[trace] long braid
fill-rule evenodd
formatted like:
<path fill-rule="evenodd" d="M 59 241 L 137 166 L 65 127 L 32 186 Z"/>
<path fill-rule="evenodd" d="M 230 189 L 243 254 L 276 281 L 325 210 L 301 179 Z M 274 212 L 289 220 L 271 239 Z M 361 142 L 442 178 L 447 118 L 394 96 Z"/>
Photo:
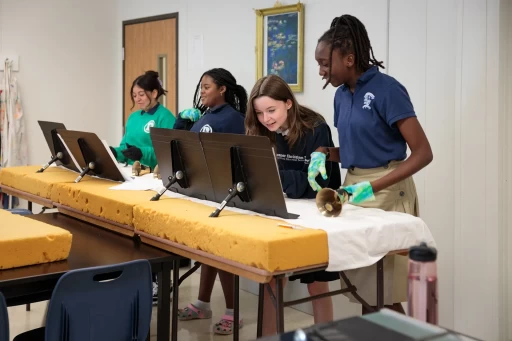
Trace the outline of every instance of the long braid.
<path fill-rule="evenodd" d="M 364 72 L 372 66 L 377 66 L 384 69 L 383 62 L 376 59 L 365 27 L 356 17 L 349 15 L 343 15 L 333 19 L 329 30 L 324 33 L 317 42 L 325 41 L 330 43 L 329 69 L 329 73 L 327 81 L 323 88 L 329 84 L 331 77 L 332 54 L 335 48 L 339 49 L 342 55 L 349 53 L 353 53 L 355 58 L 355 64 L 357 72 Z"/>
<path fill-rule="evenodd" d="M 331 69 L 330 65 L 332 65 L 333 48 L 335 44 L 336 33 L 339 26 L 338 23 L 339 23 L 339 19 L 338 17 L 334 19 L 333 20 L 331 24 L 331 30 L 333 30 L 333 31 L 330 48 L 329 61 L 329 69 L 328 80 L 327 78 L 325 85 L 324 83 L 323 89 L 325 89 L 330 82 L 331 78 Z"/>
<path fill-rule="evenodd" d="M 194 93 L 193 107 L 197 109 L 203 114 L 207 109 L 201 102 L 200 97 L 200 92 L 201 82 L 202 76 L 196 87 L 195 94 Z"/>

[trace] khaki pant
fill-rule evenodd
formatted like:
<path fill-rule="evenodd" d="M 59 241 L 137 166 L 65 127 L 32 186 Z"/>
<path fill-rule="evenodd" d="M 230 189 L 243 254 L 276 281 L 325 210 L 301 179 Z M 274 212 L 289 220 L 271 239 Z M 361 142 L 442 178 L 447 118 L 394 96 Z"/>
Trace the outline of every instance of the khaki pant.
<path fill-rule="evenodd" d="M 387 211 L 393 211 L 407 213 L 415 216 L 419 216 L 419 210 L 418 199 L 415 185 L 412 176 L 375 194 L 376 201 L 365 202 L 359 206 L 369 208 L 378 208 Z M 408 261 L 407 256 L 393 255 L 384 257 L 384 304 L 389 305 L 396 303 L 407 301 L 407 263 Z M 369 304 L 373 306 L 377 306 L 376 287 L 377 278 L 376 273 L 376 264 L 369 267 L 345 271 L 352 284 L 356 286 L 358 294 Z M 400 163 L 395 161 L 384 167 L 369 169 L 363 169 L 353 168 L 348 170 L 344 184 L 346 186 L 365 181 L 373 181 L 384 176 L 397 168 Z M 350 294 L 344 294 L 349 298 L 351 302 L 359 302 Z M 342 281 L 342 288 L 347 287 Z"/>

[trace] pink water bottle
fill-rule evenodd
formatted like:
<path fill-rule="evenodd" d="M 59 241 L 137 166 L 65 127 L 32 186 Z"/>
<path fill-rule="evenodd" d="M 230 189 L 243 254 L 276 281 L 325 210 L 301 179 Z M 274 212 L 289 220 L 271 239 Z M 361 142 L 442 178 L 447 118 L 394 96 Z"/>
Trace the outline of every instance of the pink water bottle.
<path fill-rule="evenodd" d="M 437 255 L 437 249 L 429 247 L 424 242 L 419 245 L 411 247 L 409 251 L 408 272 L 408 312 L 410 316 L 419 320 L 432 324 L 437 325 L 438 321 L 438 300 L 437 277 L 437 267 L 436 263 Z"/>

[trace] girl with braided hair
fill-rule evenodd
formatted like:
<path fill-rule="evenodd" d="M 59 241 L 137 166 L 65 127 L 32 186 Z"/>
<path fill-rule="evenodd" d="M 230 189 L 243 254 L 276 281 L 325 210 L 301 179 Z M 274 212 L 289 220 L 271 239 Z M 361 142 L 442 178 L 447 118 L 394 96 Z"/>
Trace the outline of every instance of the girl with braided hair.
<path fill-rule="evenodd" d="M 173 129 L 189 130 L 195 132 L 245 134 L 244 120 L 247 104 L 247 93 L 243 86 L 239 85 L 233 75 L 228 71 L 222 68 L 214 68 L 204 73 L 198 82 L 194 96 L 193 108 L 182 111 L 178 117 Z"/>
<path fill-rule="evenodd" d="M 432 162 L 433 156 L 429 142 L 418 120 L 406 88 L 394 78 L 379 71 L 379 67 L 384 69 L 383 62 L 376 60 L 365 26 L 355 17 L 348 14 L 334 18 L 329 29 L 319 38 L 315 53 L 315 58 L 319 65 L 319 75 L 326 81 L 324 88 L 329 84 L 337 88 L 334 100 L 334 124 L 338 131 L 339 139 L 339 148 L 321 147 L 311 154 L 311 161 L 308 171 L 308 180 L 312 188 L 318 191 L 320 187 L 314 178 L 320 173 L 325 180 L 324 166 L 326 161 L 340 162 L 342 168 L 347 169 L 347 173 L 343 187 L 350 195 L 349 203 L 363 207 L 378 208 L 388 211 L 396 211 L 419 216 L 418 198 L 412 176 Z M 395 255 L 384 259 L 385 282 L 384 304 L 389 308 L 403 312 L 400 302 L 407 301 L 407 257 Z M 351 281 L 358 289 L 359 295 L 372 306 L 376 306 L 376 272 L 375 265 L 368 268 L 346 271 Z M 407 159 L 407 145 L 412 152 Z M 351 301 L 355 301 L 351 295 L 347 294 Z M 363 313 L 370 311 L 363 307 Z"/>
<path fill-rule="evenodd" d="M 247 107 L 247 93 L 243 86 L 237 84 L 236 80 L 230 72 L 221 68 L 215 68 L 204 73 L 201 77 L 194 95 L 194 108 L 181 111 L 173 129 L 183 129 L 195 132 L 241 134 L 245 134 L 245 114 Z M 178 318 L 182 321 L 201 319 L 208 319 L 212 317 L 212 311 L 210 301 L 217 274 L 219 274 L 220 281 L 223 289 L 226 305 L 225 313 L 214 327 L 214 332 L 218 334 L 232 334 L 234 325 L 234 275 L 203 264 L 201 269 L 199 293 L 197 301 L 178 311 Z M 240 315 L 240 329 L 243 325 L 243 320 Z"/>

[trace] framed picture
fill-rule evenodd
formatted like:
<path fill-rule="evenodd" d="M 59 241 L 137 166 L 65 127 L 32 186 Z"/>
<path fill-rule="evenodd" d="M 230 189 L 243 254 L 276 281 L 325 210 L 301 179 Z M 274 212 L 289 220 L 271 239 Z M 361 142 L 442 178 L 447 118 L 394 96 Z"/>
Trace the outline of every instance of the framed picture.
<path fill-rule="evenodd" d="M 274 74 L 279 76 L 285 80 L 294 92 L 303 92 L 304 30 L 304 5 L 300 2 L 297 4 L 284 6 L 278 5 L 272 8 L 262 9 L 256 10 L 257 20 L 256 64 L 257 75 L 257 79 L 270 74 Z"/>

